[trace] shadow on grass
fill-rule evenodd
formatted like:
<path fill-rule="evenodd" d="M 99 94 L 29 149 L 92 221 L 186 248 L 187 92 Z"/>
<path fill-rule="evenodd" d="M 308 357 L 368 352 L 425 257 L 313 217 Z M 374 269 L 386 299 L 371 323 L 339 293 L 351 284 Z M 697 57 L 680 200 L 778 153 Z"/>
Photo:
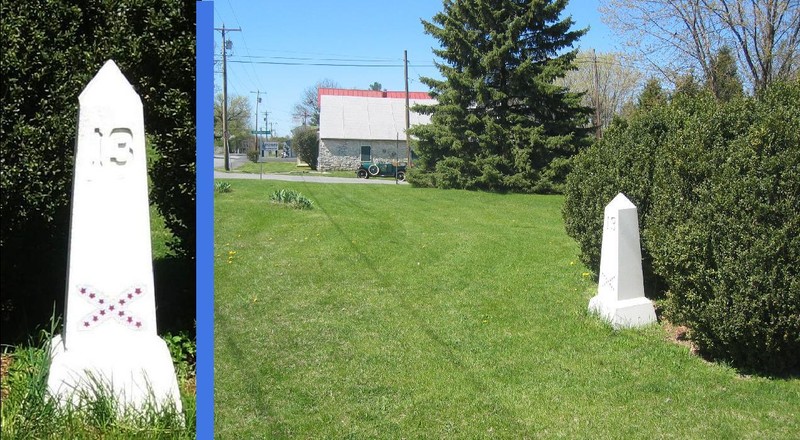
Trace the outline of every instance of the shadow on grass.
<path fill-rule="evenodd" d="M 412 318 L 416 325 L 427 337 L 431 344 L 431 348 L 437 352 L 441 358 L 445 360 L 457 371 L 462 371 L 466 380 L 472 388 L 474 395 L 492 399 L 496 409 L 505 415 L 505 419 L 514 425 L 513 430 L 517 432 L 525 432 L 524 428 L 520 423 L 515 414 L 508 406 L 493 398 L 489 384 L 478 376 L 464 361 L 463 356 L 454 350 L 428 322 L 426 317 L 420 314 L 419 307 L 412 304 L 404 294 L 398 297 L 402 307 Z M 380 280 L 382 276 L 373 259 L 353 243 L 356 237 L 348 235 L 345 230 L 333 216 L 327 211 L 323 205 L 318 203 L 316 206 L 320 209 L 334 227 L 339 235 L 345 239 L 352 252 L 358 256 L 372 274 L 376 280 Z M 315 200 L 321 200 L 314 195 L 311 187 L 305 188 Z M 359 206 L 360 209 L 368 210 L 368 206 Z M 400 241 L 405 241 L 405 236 Z"/>

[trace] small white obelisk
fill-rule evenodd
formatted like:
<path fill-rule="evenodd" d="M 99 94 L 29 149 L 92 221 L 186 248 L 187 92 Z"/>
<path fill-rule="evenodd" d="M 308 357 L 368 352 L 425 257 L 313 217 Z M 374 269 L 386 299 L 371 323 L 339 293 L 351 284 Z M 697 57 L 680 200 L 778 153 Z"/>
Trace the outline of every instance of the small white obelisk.
<path fill-rule="evenodd" d="M 640 327 L 655 322 L 656 318 L 653 304 L 644 294 L 638 219 L 636 206 L 620 192 L 605 208 L 598 293 L 589 303 L 589 310 L 599 315 L 611 323 L 614 328 Z"/>
<path fill-rule="evenodd" d="M 170 405 L 181 412 L 181 402 L 174 368 L 166 343 L 157 335 L 151 245 L 143 112 L 141 100 L 114 62 L 108 60 L 79 96 L 79 116 L 72 201 L 68 271 L 63 335 L 55 336 L 51 345 L 52 360 L 48 380 L 48 389 L 62 404 L 69 402 L 78 403 L 82 396 L 92 395 L 98 384 L 117 399 L 120 409 Z"/>

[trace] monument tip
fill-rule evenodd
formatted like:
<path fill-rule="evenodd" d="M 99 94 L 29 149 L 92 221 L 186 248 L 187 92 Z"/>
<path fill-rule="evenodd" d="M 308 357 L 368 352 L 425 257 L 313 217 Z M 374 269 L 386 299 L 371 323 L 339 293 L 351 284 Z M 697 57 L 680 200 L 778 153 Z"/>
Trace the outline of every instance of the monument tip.
<path fill-rule="evenodd" d="M 628 209 L 635 208 L 635 205 L 620 191 L 614 198 L 607 206 L 611 207 L 614 209 Z"/>
<path fill-rule="evenodd" d="M 117 95 L 121 92 L 126 93 L 129 91 L 135 94 L 135 91 L 130 83 L 113 60 L 109 59 L 102 66 L 80 94 L 79 99 L 83 100 L 88 96 L 97 96 L 96 100 L 106 100 L 110 96 Z"/>

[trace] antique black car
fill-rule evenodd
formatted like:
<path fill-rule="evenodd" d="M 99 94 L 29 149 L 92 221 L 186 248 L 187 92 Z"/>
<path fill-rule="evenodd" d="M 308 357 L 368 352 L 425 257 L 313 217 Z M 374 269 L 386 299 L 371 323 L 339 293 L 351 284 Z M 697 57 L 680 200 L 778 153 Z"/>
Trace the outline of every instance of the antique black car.
<path fill-rule="evenodd" d="M 395 177 L 401 181 L 405 181 L 406 164 L 402 163 L 396 165 L 392 163 L 384 163 L 362 162 L 360 166 L 356 171 L 356 173 L 359 178 L 379 177 Z"/>

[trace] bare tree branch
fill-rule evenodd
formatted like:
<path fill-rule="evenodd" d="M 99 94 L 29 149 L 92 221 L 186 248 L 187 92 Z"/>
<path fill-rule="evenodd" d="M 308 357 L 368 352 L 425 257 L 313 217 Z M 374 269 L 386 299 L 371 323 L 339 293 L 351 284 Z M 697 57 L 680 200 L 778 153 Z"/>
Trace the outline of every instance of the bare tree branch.
<path fill-rule="evenodd" d="M 759 90 L 775 80 L 788 79 L 797 75 L 800 64 L 800 0 L 604 0 L 601 10 L 605 22 L 625 37 L 630 46 L 643 55 L 657 68 L 665 73 L 665 78 L 674 83 L 676 77 L 696 69 L 711 79 L 712 60 L 721 47 L 727 46 L 734 50 L 747 84 L 754 90 Z"/>

